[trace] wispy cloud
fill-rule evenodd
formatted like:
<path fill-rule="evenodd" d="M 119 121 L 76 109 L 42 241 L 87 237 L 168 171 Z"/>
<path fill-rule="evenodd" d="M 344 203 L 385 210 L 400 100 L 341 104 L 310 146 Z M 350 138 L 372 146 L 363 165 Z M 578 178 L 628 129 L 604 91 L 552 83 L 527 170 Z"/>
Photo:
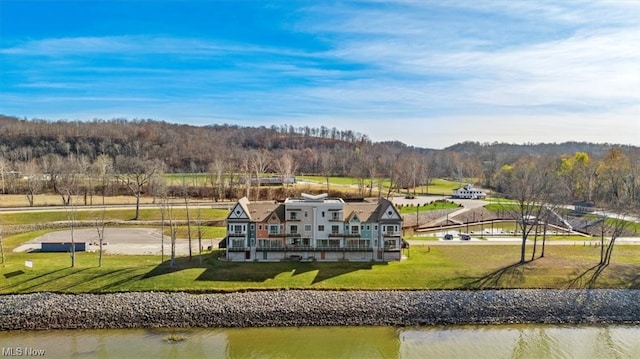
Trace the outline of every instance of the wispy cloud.
<path fill-rule="evenodd" d="M 296 16 L 272 20 L 279 28 L 308 41 L 249 41 L 231 36 L 191 36 L 149 33 L 141 35 L 98 36 L 93 34 L 31 40 L 15 39 L 0 48 L 0 62 L 3 85 L 0 91 L 0 112 L 22 115 L 63 115 L 67 118 L 106 116 L 154 117 L 167 120 L 230 120 L 243 123 L 286 122 L 300 125 L 321 123 L 331 126 L 350 126 L 373 135 L 396 134 L 398 139 L 425 146 L 442 146 L 473 137 L 488 125 L 500 128 L 501 138 L 515 138 L 524 133 L 545 140 L 544 130 L 520 131 L 533 121 L 572 137 L 567 129 L 574 129 L 581 118 L 584 139 L 606 133 L 596 130 L 606 118 L 640 139 L 637 126 L 640 98 L 640 24 L 640 2 L 626 1 L 403 1 L 379 2 L 301 3 L 307 7 L 290 12 Z M 416 131 L 389 129 L 389 125 L 413 125 Z M 429 135 L 431 143 L 416 142 L 435 131 L 439 138 Z M 461 126 L 469 130 L 461 135 Z M 631 137 L 620 137 L 629 143 Z"/>

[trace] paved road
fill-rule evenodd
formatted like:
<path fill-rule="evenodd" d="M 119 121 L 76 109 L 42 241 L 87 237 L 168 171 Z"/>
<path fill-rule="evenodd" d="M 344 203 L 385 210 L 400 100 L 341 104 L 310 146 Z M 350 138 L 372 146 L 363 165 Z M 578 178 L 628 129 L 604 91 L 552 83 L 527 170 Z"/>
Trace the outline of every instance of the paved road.
<path fill-rule="evenodd" d="M 471 240 L 464 241 L 457 238 L 452 240 L 406 240 L 411 245 L 425 245 L 423 246 L 432 245 L 521 245 L 521 238 L 514 237 L 508 238 L 496 238 L 479 239 L 471 237 Z M 601 241 L 590 238 L 586 238 L 583 240 L 555 240 L 547 241 L 545 245 L 586 245 L 586 246 L 599 244 Z M 635 245 L 640 245 L 640 237 L 623 237 L 616 239 L 616 244 Z M 531 245 L 533 244 L 533 239 L 528 239 L 526 244 Z M 539 237 L 538 244 L 541 245 L 542 241 Z"/>

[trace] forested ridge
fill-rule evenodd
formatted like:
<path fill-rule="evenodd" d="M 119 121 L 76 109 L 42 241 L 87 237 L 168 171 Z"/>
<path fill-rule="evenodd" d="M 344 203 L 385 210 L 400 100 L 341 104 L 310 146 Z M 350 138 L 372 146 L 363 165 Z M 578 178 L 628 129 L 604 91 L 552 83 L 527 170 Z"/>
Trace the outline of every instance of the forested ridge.
<path fill-rule="evenodd" d="M 133 120 L 51 121 L 36 119 L 30 120 L 0 115 L 0 172 L 2 176 L 2 193 L 36 193 L 46 191 L 58 193 L 64 201 L 73 192 L 96 191 L 74 176 L 96 181 L 108 175 L 121 178 L 121 186 L 127 185 L 134 195 L 160 187 L 153 174 L 164 173 L 208 173 L 210 190 L 216 198 L 234 198 L 252 189 L 233 185 L 269 175 L 285 177 L 302 174 L 313 174 L 323 176 L 348 176 L 358 179 L 362 196 L 386 179 L 388 191 L 402 191 L 428 184 L 435 178 L 447 178 L 462 181 L 472 179 L 483 186 L 501 191 L 505 173 L 519 163 L 538 163 L 543 160 L 554 170 L 553 175 L 563 185 L 568 198 L 575 200 L 598 200 L 624 191 L 636 202 L 639 195 L 640 148 L 636 146 L 571 142 L 556 144 L 521 144 L 462 142 L 441 150 L 408 146 L 398 141 L 374 142 L 365 134 L 349 129 L 278 126 L 244 127 L 226 124 L 198 126 L 151 120 Z M 11 181 L 11 172 L 20 174 L 23 181 Z M 258 189 L 254 198 L 263 197 Z M 81 191 L 77 183 L 84 183 Z"/>
<path fill-rule="evenodd" d="M 631 151 L 639 151 L 635 146 L 578 142 L 525 144 L 462 142 L 440 150 L 408 146 L 398 141 L 372 142 L 367 135 L 355 131 L 324 127 L 314 128 L 308 127 L 278 126 L 244 127 L 226 124 L 216 124 L 204 126 L 185 125 L 152 120 L 130 120 L 120 119 L 83 121 L 50 121 L 38 119 L 29 120 L 0 115 L 0 155 L 11 161 L 28 161 L 48 154 L 86 156 L 91 160 L 102 154 L 115 158 L 119 156 L 155 159 L 163 161 L 168 172 L 206 172 L 209 164 L 216 158 L 222 156 L 237 157 L 237 151 L 250 150 L 262 150 L 276 153 L 286 151 L 293 153 L 298 161 L 298 171 L 306 173 L 321 172 L 317 157 L 324 153 L 341 156 L 346 153 L 359 154 L 365 149 L 379 157 L 390 150 L 398 155 L 429 155 L 442 158 L 439 176 L 452 177 L 459 175 L 448 160 L 494 160 L 499 157 L 505 163 L 512 162 L 514 158 L 524 154 L 543 154 L 562 155 L 584 152 L 600 157 L 616 146 Z M 350 175 L 337 166 L 333 173 L 337 175 Z"/>

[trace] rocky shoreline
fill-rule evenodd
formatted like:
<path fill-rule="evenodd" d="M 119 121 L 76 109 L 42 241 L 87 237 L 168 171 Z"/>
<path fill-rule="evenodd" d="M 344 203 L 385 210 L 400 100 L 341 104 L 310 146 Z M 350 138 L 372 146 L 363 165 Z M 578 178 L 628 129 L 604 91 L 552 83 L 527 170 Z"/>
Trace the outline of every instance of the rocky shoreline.
<path fill-rule="evenodd" d="M 562 323 L 629 323 L 640 324 L 640 290 L 618 290 L 594 289 L 590 290 L 492 290 L 470 291 L 447 290 L 409 291 L 337 291 L 291 290 L 246 292 L 219 294 L 205 294 L 142 292 L 103 294 L 65 294 L 43 293 L 8 295 L 0 296 L 0 330 L 94 329 L 111 328 L 185 327 L 253 327 L 276 326 L 402 326 L 461 324 Z"/>

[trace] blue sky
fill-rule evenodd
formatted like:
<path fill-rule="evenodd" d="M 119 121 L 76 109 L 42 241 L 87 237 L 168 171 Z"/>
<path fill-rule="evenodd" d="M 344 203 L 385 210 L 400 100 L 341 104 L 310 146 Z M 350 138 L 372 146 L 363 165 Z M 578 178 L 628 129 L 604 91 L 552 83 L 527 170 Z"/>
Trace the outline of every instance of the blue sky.
<path fill-rule="evenodd" d="M 368 134 L 374 141 L 397 140 L 419 147 L 441 148 L 463 141 L 522 143 L 584 141 L 640 145 L 640 1 L 508 1 L 408 1 L 151 1 L 96 1 L 0 0 L 0 114 L 31 118 L 81 120 L 121 118 L 146 118 L 198 125 L 226 123 L 248 126 L 289 125 L 349 129 Z"/>

